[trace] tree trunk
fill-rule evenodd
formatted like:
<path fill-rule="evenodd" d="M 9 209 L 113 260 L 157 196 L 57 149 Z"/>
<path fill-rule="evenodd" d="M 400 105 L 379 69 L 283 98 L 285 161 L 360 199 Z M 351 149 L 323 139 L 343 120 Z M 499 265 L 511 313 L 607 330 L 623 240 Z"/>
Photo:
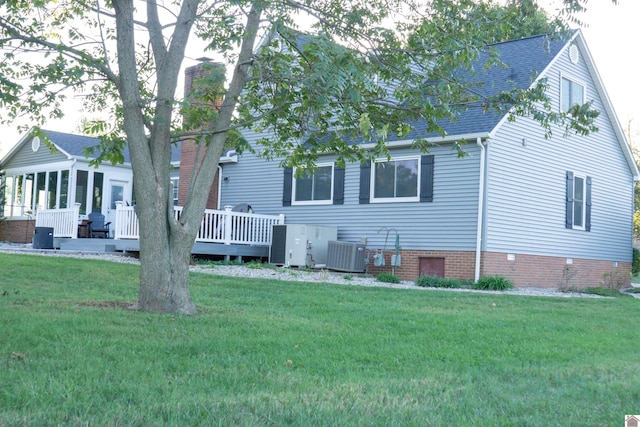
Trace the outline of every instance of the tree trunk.
<path fill-rule="evenodd" d="M 152 209 L 139 211 L 140 223 L 147 225 L 140 228 L 140 279 L 139 300 L 135 307 L 145 311 L 161 313 L 179 313 L 191 315 L 196 313 L 196 306 L 191 302 L 189 287 L 189 270 L 191 251 L 194 239 L 188 237 L 186 232 L 169 225 L 173 218 L 168 218 L 170 214 L 165 206 L 160 206 L 161 203 L 153 203 Z M 144 217 L 150 213 L 151 217 Z"/>

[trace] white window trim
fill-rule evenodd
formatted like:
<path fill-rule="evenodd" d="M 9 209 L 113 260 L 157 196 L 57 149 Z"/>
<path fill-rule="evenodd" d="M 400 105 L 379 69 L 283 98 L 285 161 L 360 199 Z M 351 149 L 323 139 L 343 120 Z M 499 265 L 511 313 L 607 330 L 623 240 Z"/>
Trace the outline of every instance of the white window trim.
<path fill-rule="evenodd" d="M 389 159 L 385 158 L 379 158 L 374 160 L 371 165 L 370 182 L 370 203 L 395 203 L 416 202 L 420 202 L 421 184 L 421 157 L 419 156 L 411 156 L 393 157 Z M 375 167 L 377 163 L 385 163 L 398 161 L 402 161 L 405 160 L 417 160 L 417 191 L 415 197 L 403 197 L 381 198 L 377 198 L 374 196 L 375 192 Z"/>
<path fill-rule="evenodd" d="M 559 87 L 559 112 L 565 112 L 562 107 L 563 103 L 563 79 L 569 80 L 573 83 L 580 85 L 583 89 L 583 104 L 587 99 L 587 87 L 586 82 L 569 75 L 560 72 Z"/>
<path fill-rule="evenodd" d="M 573 179 L 573 205 L 572 210 L 574 217 L 572 220 L 572 229 L 581 230 L 586 230 L 586 195 L 587 175 L 582 174 L 574 172 Z M 575 216 L 575 183 L 577 178 L 583 179 L 582 211 L 581 209 L 582 225 L 577 227 L 574 220 Z"/>
<path fill-rule="evenodd" d="M 293 172 L 291 201 L 291 205 L 329 205 L 333 204 L 334 194 L 334 185 L 335 187 L 334 176 L 335 165 L 332 161 L 327 163 L 320 163 L 316 164 L 316 168 L 327 167 L 331 167 L 331 175 L 330 194 L 330 198 L 327 200 L 320 200 L 298 201 L 296 199 L 296 183 L 297 185 L 296 170 L 299 168 L 293 168 Z"/>
<path fill-rule="evenodd" d="M 172 177 L 170 179 L 172 186 L 172 193 L 171 195 L 174 202 L 174 204 L 176 204 L 179 198 L 179 177 Z"/>

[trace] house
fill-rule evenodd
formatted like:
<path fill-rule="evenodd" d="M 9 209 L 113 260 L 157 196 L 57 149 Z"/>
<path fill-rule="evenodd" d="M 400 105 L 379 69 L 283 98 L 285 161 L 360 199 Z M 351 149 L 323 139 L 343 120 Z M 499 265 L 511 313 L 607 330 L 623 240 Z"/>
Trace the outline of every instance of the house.
<path fill-rule="evenodd" d="M 114 221 L 116 202 L 133 203 L 133 178 L 127 151 L 125 155 L 125 163 L 121 165 L 102 164 L 98 170 L 89 164 L 91 159 L 85 156 L 84 149 L 98 145 L 98 140 L 90 137 L 43 130 L 50 143 L 46 145 L 42 138 L 29 131 L 20 140 L 0 161 L 2 165 L 2 178 L 5 189 L 5 201 L 3 213 L 6 220 L 5 227 L 0 226 L 0 240 L 10 240 L 16 242 L 30 242 L 38 210 L 47 209 L 70 209 L 75 206 L 79 209 L 79 214 L 85 216 L 92 212 L 102 212 L 108 221 Z"/>
<path fill-rule="evenodd" d="M 133 177 L 128 149 L 124 153 L 124 163 L 117 165 L 103 163 L 97 168 L 89 164 L 95 157 L 85 155 L 85 150 L 100 145 L 97 138 L 55 131 L 42 130 L 49 142 L 48 146 L 31 128 L 0 161 L 0 188 L 5 188 L 4 205 L 0 217 L 4 219 L 0 227 L 0 241 L 31 242 L 38 210 L 47 209 L 70 209 L 77 204 L 81 220 L 92 212 L 99 212 L 105 215 L 105 221 L 115 223 L 115 211 L 117 202 L 134 206 Z M 173 146 L 171 179 L 173 186 L 174 205 L 183 204 L 195 157 L 194 145 L 180 143 Z M 200 63 L 185 70 L 185 93 L 189 92 L 194 80 L 206 72 L 204 64 Z M 218 176 L 208 199 L 207 209 L 219 209 L 219 197 Z M 237 161 L 234 151 L 226 151 L 220 163 Z"/>
<path fill-rule="evenodd" d="M 427 154 L 411 149 L 412 138 L 389 140 L 392 159 L 375 159 L 372 165 L 347 164 L 345 169 L 338 168 L 329 154 L 321 159 L 312 177 L 297 178 L 291 169 L 279 169 L 277 161 L 268 162 L 246 151 L 236 163 L 225 165 L 220 192 L 222 204 L 234 204 L 249 200 L 255 209 L 267 213 L 285 213 L 288 223 L 338 226 L 338 240 L 348 242 L 366 241 L 369 254 L 383 252 L 386 259 L 384 268 L 369 264 L 369 273 L 390 270 L 396 233 L 399 237 L 401 261 L 393 271 L 402 279 L 412 280 L 424 274 L 474 280 L 482 276 L 501 275 L 511 279 L 516 286 L 555 287 L 562 283 L 577 286 L 598 286 L 604 273 L 618 271 L 627 274 L 631 268 L 632 248 L 633 186 L 640 176 L 627 142 L 580 30 L 573 32 L 568 41 L 539 36 L 494 45 L 506 67 L 478 70 L 487 91 L 505 89 L 509 83 L 523 89 L 533 84 L 531 76 L 548 79 L 548 96 L 558 111 L 591 100 L 600 114 L 595 123 L 600 130 L 587 136 L 567 135 L 559 127 L 548 140 L 541 125 L 528 117 L 510 121 L 506 115 L 472 108 L 460 114 L 458 121 L 442 124 L 448 136 L 425 135 L 434 144 Z M 465 139 L 467 156 L 459 159 L 452 143 Z M 251 145 L 266 135 L 248 130 L 244 134 Z M 405 171 L 404 177 L 392 174 L 388 171 Z M 415 127 L 419 136 L 420 122 Z"/>

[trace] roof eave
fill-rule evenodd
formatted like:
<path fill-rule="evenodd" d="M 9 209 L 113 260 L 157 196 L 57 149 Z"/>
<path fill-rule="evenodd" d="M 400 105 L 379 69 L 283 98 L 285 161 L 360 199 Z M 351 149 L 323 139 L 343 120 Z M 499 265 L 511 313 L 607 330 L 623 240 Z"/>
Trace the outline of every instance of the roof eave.
<path fill-rule="evenodd" d="M 452 143 L 459 141 L 475 141 L 479 138 L 484 140 L 490 138 L 491 134 L 488 132 L 476 132 L 478 133 L 473 133 L 453 135 L 448 135 L 443 137 L 423 138 L 430 144 Z M 411 147 L 416 139 L 406 139 L 404 140 L 391 141 L 384 144 L 389 148 L 394 148 Z M 374 143 L 366 143 L 359 146 L 365 149 L 372 149 L 377 145 Z"/>

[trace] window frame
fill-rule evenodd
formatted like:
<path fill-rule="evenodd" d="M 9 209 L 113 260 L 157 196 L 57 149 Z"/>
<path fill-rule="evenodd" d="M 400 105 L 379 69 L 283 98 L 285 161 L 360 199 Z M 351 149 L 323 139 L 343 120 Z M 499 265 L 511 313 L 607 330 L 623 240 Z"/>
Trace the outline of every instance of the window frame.
<path fill-rule="evenodd" d="M 171 192 L 173 201 L 173 205 L 176 206 L 178 205 L 179 197 L 179 177 L 172 177 L 170 178 L 171 184 Z"/>
<path fill-rule="evenodd" d="M 560 85 L 559 108 L 559 112 L 566 112 L 575 105 L 581 105 L 586 102 L 587 94 L 587 89 L 586 84 L 582 81 L 564 74 L 560 74 Z M 582 103 L 573 102 L 573 86 L 576 85 L 582 88 Z M 565 92 L 565 80 L 570 83 L 568 97 L 569 95 L 569 106 L 566 110 L 564 106 Z"/>
<path fill-rule="evenodd" d="M 573 214 L 572 225 L 572 229 L 581 230 L 585 230 L 586 212 L 586 188 L 587 176 L 583 174 L 574 173 L 573 178 L 573 185 L 572 192 L 573 196 L 572 209 Z M 582 180 L 582 199 L 578 200 L 576 197 L 576 180 Z M 580 209 L 581 213 L 580 217 L 581 221 L 581 225 L 576 225 L 575 219 L 576 217 L 576 208 L 578 202 L 582 205 Z"/>
<path fill-rule="evenodd" d="M 369 197 L 370 203 L 396 203 L 417 202 L 421 202 L 421 188 L 422 164 L 420 155 L 416 155 L 414 156 L 405 156 L 391 157 L 390 159 L 382 158 L 374 159 L 371 164 L 370 181 L 370 192 Z M 408 160 L 413 160 L 417 163 L 416 176 L 416 195 L 408 197 L 375 197 L 375 189 L 376 165 L 380 163 L 394 163 Z M 397 180 L 396 182 L 396 190 L 397 188 Z"/>
<path fill-rule="evenodd" d="M 565 228 L 590 232 L 592 225 L 592 206 L 593 178 L 587 174 L 579 173 L 575 173 L 572 171 L 566 171 L 565 224 Z M 576 200 L 575 195 L 575 187 L 577 179 L 581 179 L 583 184 L 581 200 Z M 581 203 L 580 216 L 582 224 L 578 225 L 575 224 L 576 204 Z"/>
<path fill-rule="evenodd" d="M 330 194 L 328 199 L 316 200 L 296 200 L 296 193 L 298 178 L 296 177 L 298 169 L 305 169 L 303 168 L 293 168 L 292 172 L 291 201 L 291 205 L 329 205 L 334 204 L 335 176 L 335 162 L 325 162 L 316 164 L 316 170 L 322 168 L 330 167 Z M 314 179 L 312 182 L 312 188 L 315 181 L 315 172 L 311 175 Z"/>
<path fill-rule="evenodd" d="M 47 209 L 64 209 L 63 201 L 69 194 L 69 169 L 40 169 L 34 170 L 28 170 L 19 170 L 3 171 L 5 184 L 4 205 L 3 211 L 0 215 L 9 218 L 16 219 L 31 218 L 38 210 Z M 32 188 L 29 192 L 25 185 L 28 176 L 32 176 Z M 55 174 L 57 179 L 52 183 L 51 178 Z M 67 183 L 62 183 L 66 173 Z"/>

